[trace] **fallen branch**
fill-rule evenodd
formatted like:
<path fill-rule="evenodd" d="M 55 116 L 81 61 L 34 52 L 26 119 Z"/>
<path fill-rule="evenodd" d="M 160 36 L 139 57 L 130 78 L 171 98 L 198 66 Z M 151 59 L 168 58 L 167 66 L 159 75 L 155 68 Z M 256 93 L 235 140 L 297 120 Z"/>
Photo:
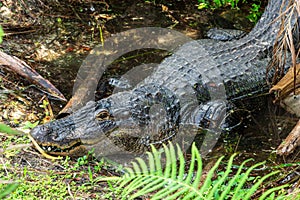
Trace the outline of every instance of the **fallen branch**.
<path fill-rule="evenodd" d="M 293 129 L 287 137 L 281 144 L 277 149 L 277 154 L 282 155 L 288 155 L 294 151 L 296 147 L 300 145 L 300 119 Z"/>
<path fill-rule="evenodd" d="M 300 64 L 298 64 L 297 63 L 296 68 L 290 67 L 289 71 L 287 73 L 276 85 L 271 88 L 270 92 L 277 92 L 275 102 L 277 102 L 285 98 L 289 95 L 293 93 L 295 94 L 297 88 L 300 88 Z M 296 73 L 296 78 L 295 76 Z M 297 80 L 294 80 L 295 79 Z"/>
<path fill-rule="evenodd" d="M 6 66 L 15 72 L 32 82 L 39 85 L 45 89 L 49 94 L 58 99 L 63 101 L 67 101 L 63 94 L 52 84 L 47 80 L 45 79 L 33 69 L 23 61 L 15 57 L 9 55 L 1 51 L 0 52 L 0 65 L 2 65 Z"/>
<path fill-rule="evenodd" d="M 279 102 L 281 106 L 287 110 L 287 111 L 300 117 L 300 64 L 296 64 L 296 66 L 290 68 L 288 72 L 275 86 L 271 88 L 270 92 L 276 92 L 276 98 L 274 102 Z M 286 138 L 280 145 L 277 149 L 277 154 L 282 155 L 289 155 L 295 150 L 297 146 L 300 146 L 300 119 L 293 129 Z"/>

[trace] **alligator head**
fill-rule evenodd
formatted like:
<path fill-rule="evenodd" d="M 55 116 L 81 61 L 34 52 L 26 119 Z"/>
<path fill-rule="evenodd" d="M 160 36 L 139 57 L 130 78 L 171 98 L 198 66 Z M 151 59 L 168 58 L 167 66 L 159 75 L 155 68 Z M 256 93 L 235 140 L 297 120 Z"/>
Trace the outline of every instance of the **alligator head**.
<path fill-rule="evenodd" d="M 68 116 L 51 122 L 43 125 L 38 126 L 33 129 L 30 134 L 45 151 L 57 155 L 70 155 L 76 157 L 86 153 L 86 147 L 83 145 L 87 145 L 95 143 L 97 138 L 97 135 L 112 130 L 116 127 L 116 123 L 113 118 L 110 114 L 109 109 L 110 105 L 108 101 L 103 101 L 98 103 L 90 101 L 86 105 L 76 112 Z"/>
<path fill-rule="evenodd" d="M 69 155 L 74 157 L 81 156 L 89 150 L 93 148 L 97 150 L 97 154 L 106 155 L 102 151 L 116 151 L 125 150 L 138 152 L 149 148 L 150 144 L 161 143 L 171 138 L 175 133 L 179 119 L 179 101 L 167 89 L 163 89 L 154 85 L 147 85 L 131 91 L 118 93 L 97 102 L 89 102 L 79 110 L 68 116 L 34 128 L 30 134 L 43 149 L 50 154 L 59 155 Z"/>

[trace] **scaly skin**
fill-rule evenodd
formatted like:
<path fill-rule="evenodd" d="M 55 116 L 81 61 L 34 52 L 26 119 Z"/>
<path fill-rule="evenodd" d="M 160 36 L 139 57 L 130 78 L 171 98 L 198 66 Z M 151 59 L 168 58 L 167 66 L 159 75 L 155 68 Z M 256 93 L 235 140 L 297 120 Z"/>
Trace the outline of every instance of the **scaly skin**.
<path fill-rule="evenodd" d="M 108 138 L 111 143 L 121 146 L 126 150 L 141 151 L 148 149 L 150 144 L 160 144 L 172 139 L 177 134 L 180 124 L 196 124 L 202 127 L 212 129 L 221 125 L 226 109 L 226 101 L 234 102 L 248 97 L 254 94 L 264 93 L 268 88 L 265 78 L 265 69 L 270 60 L 270 52 L 279 28 L 278 23 L 271 23 L 278 15 L 282 0 L 271 0 L 268 5 L 262 17 L 253 30 L 246 36 L 238 40 L 224 42 L 213 40 L 200 40 L 188 42 L 172 55 L 164 60 L 150 76 L 136 86 L 133 90 L 118 93 L 97 102 L 90 102 L 85 106 L 69 116 L 34 128 L 31 132 L 32 137 L 42 146 L 52 154 L 79 155 L 83 152 L 82 149 L 94 147 L 100 151 L 108 150 L 105 142 Z M 150 124 L 152 118 L 158 118 L 157 124 Z M 157 107 L 158 111 L 149 111 L 156 105 L 161 105 Z M 157 132 L 153 136 L 149 132 Z"/>

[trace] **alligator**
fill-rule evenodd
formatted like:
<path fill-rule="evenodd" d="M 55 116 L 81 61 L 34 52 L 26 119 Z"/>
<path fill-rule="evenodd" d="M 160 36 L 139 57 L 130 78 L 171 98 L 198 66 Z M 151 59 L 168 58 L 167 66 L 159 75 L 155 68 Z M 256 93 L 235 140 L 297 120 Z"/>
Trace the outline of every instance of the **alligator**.
<path fill-rule="evenodd" d="M 271 61 L 271 53 L 279 28 L 279 22 L 274 19 L 278 17 L 283 0 L 270 0 L 261 18 L 251 32 L 239 39 L 228 41 L 220 41 L 212 39 L 203 39 L 190 41 L 183 45 L 169 57 L 165 58 L 151 74 L 132 89 L 114 94 L 98 101 L 92 101 L 70 115 L 36 127 L 32 130 L 30 134 L 42 148 L 50 154 L 59 155 L 70 155 L 74 156 L 82 155 L 93 147 L 99 156 L 104 155 L 106 151 L 110 151 L 110 144 L 114 144 L 125 151 L 142 152 L 148 150 L 150 145 L 160 145 L 178 136 L 181 124 L 193 124 L 213 133 L 221 130 L 227 125 L 223 122 L 229 108 L 234 109 L 231 105 L 248 98 L 264 93 L 270 89 L 266 79 L 266 67 Z"/>

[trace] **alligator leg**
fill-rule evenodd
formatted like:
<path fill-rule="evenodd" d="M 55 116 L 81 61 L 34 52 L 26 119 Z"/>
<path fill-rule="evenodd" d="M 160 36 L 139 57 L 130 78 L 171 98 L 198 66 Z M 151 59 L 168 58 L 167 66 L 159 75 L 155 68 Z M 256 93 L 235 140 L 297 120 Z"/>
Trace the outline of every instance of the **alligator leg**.
<path fill-rule="evenodd" d="M 195 110 L 194 115 L 194 122 L 200 126 L 206 129 L 218 130 L 217 129 L 221 127 L 220 126 L 224 120 L 225 116 L 226 108 L 226 102 L 222 100 L 214 100 L 206 103 L 202 105 L 197 109 Z"/>
<path fill-rule="evenodd" d="M 220 137 L 225 120 L 226 116 L 226 102 L 222 100 L 212 100 L 214 101 L 210 101 L 205 104 L 200 106 L 200 108 L 196 111 L 194 119 L 197 124 L 201 127 L 205 127 L 206 133 L 200 149 L 201 154 L 204 156 L 208 153 L 210 152 L 217 142 L 219 137 Z"/>

